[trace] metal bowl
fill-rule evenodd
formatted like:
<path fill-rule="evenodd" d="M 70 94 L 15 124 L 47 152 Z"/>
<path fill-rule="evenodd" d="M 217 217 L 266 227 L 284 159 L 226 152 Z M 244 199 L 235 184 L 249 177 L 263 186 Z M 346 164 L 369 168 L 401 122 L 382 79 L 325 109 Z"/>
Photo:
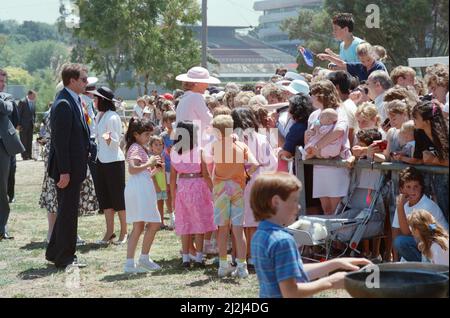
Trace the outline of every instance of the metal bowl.
<path fill-rule="evenodd" d="M 449 266 L 429 263 L 417 262 L 399 262 L 395 263 L 389 263 L 377 264 L 380 270 L 393 270 L 397 271 L 412 270 L 424 271 L 442 274 L 448 277 L 449 275 Z"/>
<path fill-rule="evenodd" d="M 421 270 L 402 270 L 404 271 L 395 270 L 379 269 L 377 273 L 372 270 L 363 270 L 347 274 L 344 281 L 345 288 L 352 297 L 359 298 L 440 298 L 447 297 L 449 277 L 441 274 L 429 272 Z M 373 284 L 371 288 L 371 283 L 380 283 L 378 284 Z"/>

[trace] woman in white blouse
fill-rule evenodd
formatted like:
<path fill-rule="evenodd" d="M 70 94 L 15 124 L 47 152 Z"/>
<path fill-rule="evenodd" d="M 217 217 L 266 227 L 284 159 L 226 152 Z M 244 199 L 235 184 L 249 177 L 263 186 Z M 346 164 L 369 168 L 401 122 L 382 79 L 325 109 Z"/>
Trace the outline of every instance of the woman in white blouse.
<path fill-rule="evenodd" d="M 123 152 L 120 147 L 120 141 L 122 134 L 122 126 L 120 117 L 116 112 L 114 94 L 108 87 L 102 87 L 97 90 L 92 92 L 95 96 L 95 100 L 99 113 L 96 118 L 96 123 L 97 129 L 96 138 L 98 146 L 97 163 L 98 186 L 97 193 L 100 208 L 104 211 L 106 222 L 106 232 L 102 240 L 96 243 L 109 245 L 116 236 L 114 232 L 114 213 L 118 212 L 121 227 L 119 239 L 114 243 L 123 245 L 127 240 L 127 229 L 124 198 L 125 180 L 125 157 Z"/>

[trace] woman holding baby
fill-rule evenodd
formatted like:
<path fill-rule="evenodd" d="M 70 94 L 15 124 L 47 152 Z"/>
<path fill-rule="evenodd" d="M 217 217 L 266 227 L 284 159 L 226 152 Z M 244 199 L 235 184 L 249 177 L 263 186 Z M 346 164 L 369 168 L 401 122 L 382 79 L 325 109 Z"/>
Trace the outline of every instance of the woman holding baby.
<path fill-rule="evenodd" d="M 305 144 L 306 158 L 313 158 L 334 159 L 338 160 L 350 158 L 350 144 L 348 138 L 348 119 L 344 109 L 340 106 L 341 102 L 337 89 L 330 80 L 325 80 L 314 83 L 311 88 L 311 94 L 313 105 L 317 110 L 312 113 L 308 120 L 308 129 L 305 134 Z M 341 168 L 326 166 L 314 166 L 313 179 L 313 198 L 320 198 L 322 209 L 325 215 L 333 214 L 342 198 L 347 195 L 350 181 L 350 176 L 348 168 Z"/>

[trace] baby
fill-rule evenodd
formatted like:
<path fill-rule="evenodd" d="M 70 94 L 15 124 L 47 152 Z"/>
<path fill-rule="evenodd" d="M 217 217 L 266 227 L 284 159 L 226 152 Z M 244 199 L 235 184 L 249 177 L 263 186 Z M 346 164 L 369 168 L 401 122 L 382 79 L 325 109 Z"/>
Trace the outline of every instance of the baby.
<path fill-rule="evenodd" d="M 329 133 L 334 130 L 336 124 L 338 119 L 338 115 L 335 109 L 329 108 L 322 111 L 317 121 L 313 125 L 306 133 L 306 137 L 307 143 L 305 146 L 306 154 L 306 159 L 310 159 L 314 157 L 312 149 L 315 145 L 317 145 L 322 138 Z M 340 138 L 325 146 L 320 152 L 319 158 L 332 158 L 340 155 L 341 151 L 342 139 Z"/>
<path fill-rule="evenodd" d="M 390 155 L 395 160 L 402 161 L 406 163 L 410 163 L 414 156 L 415 146 L 414 129 L 415 131 L 414 121 L 411 120 L 404 123 L 403 124 L 399 132 L 399 143 L 401 147 L 400 152 L 395 152 Z"/>
<path fill-rule="evenodd" d="M 411 120 L 404 123 L 403 124 L 400 130 L 399 136 L 400 138 L 400 144 L 402 148 L 401 152 L 404 156 L 412 158 L 414 155 L 415 146 L 414 129 L 415 131 L 414 121 Z"/>

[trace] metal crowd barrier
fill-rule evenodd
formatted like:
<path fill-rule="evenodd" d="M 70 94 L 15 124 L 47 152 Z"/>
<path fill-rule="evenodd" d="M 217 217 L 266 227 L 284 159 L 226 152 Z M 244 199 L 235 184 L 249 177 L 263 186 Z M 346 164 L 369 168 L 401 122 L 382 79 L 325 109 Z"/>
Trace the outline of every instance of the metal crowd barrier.
<path fill-rule="evenodd" d="M 304 170 L 304 165 L 315 165 L 337 167 L 341 167 L 345 168 L 349 166 L 346 160 L 313 159 L 305 160 L 301 160 L 301 154 L 298 147 L 295 156 L 295 161 L 296 175 L 297 177 L 304 187 L 305 183 Z M 360 160 L 355 162 L 353 168 L 361 168 L 374 169 L 384 171 L 400 171 L 412 165 L 391 162 L 375 163 L 373 164 L 369 161 Z M 441 166 L 413 165 L 415 168 L 422 172 L 426 172 L 436 174 L 449 174 L 449 168 Z M 306 191 L 301 191 L 300 199 L 301 213 L 305 213 L 306 209 Z"/>

